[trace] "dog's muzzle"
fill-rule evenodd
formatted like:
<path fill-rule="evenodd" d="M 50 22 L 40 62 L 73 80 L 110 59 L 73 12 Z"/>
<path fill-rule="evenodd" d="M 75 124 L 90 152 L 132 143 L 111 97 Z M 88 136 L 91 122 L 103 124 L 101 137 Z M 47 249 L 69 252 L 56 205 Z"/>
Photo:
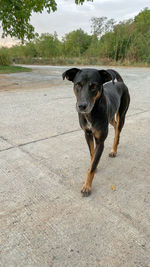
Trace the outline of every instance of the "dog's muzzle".
<path fill-rule="evenodd" d="M 76 106 L 77 112 L 84 114 L 88 114 L 92 111 L 94 104 L 93 102 L 93 104 L 89 103 L 89 104 L 84 102 L 82 103 L 76 103 Z"/>

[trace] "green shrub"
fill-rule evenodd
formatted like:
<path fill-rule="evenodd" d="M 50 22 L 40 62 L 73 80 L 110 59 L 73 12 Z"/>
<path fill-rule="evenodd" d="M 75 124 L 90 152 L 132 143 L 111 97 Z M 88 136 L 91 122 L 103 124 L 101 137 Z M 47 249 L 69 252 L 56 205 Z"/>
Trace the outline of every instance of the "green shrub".
<path fill-rule="evenodd" d="M 0 65 L 5 66 L 10 65 L 12 62 L 11 57 L 7 48 L 2 48 L 4 47 L 0 48 Z"/>

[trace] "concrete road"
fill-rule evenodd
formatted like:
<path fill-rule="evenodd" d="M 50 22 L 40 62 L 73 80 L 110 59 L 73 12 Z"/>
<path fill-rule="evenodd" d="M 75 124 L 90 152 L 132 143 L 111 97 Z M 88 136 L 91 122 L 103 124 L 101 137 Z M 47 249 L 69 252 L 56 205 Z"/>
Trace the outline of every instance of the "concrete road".
<path fill-rule="evenodd" d="M 0 75 L 0 201 L 1 209 L 0 213 L 1 219 L 0 229 L 1 233 L 1 266 L 12 267 L 22 266 L 65 267 L 94 267 L 98 266 L 105 267 L 150 267 L 150 69 L 142 68 L 114 68 L 120 72 L 129 88 L 131 97 L 131 104 L 127 116 L 125 126 L 122 133 L 117 157 L 113 159 L 107 157 L 112 145 L 114 133 L 113 129 L 110 125 L 109 135 L 105 144 L 105 149 L 94 180 L 92 195 L 86 199 L 81 196 L 80 190 L 88 169 L 90 160 L 89 153 L 83 134 L 79 127 L 77 114 L 75 108 L 75 99 L 72 88 L 72 84 L 67 81 L 62 81 L 61 74 L 67 67 L 49 67 L 33 66 L 33 73 L 25 73 L 6 75 Z"/>

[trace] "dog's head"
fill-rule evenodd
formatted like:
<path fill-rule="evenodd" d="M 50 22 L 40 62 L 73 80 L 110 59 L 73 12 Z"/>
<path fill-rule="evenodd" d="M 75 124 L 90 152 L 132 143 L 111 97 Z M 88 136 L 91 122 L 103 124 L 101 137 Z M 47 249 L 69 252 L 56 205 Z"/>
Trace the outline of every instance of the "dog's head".
<path fill-rule="evenodd" d="M 78 112 L 83 113 L 90 113 L 92 110 L 97 99 L 101 96 L 102 90 L 102 85 L 107 82 L 111 80 L 114 82 L 115 77 L 114 73 L 108 70 L 87 69 L 85 69 L 71 68 L 63 73 L 62 76 L 64 80 L 65 78 L 74 83 L 74 92 L 76 96 L 77 100 L 76 107 Z"/>

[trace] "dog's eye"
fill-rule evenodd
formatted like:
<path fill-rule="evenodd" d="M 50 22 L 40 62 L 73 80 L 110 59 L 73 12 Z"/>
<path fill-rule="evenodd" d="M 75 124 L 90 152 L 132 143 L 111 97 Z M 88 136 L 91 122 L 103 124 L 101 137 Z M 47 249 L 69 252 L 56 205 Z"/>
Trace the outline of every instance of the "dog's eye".
<path fill-rule="evenodd" d="M 81 88 L 81 84 L 80 83 L 76 83 L 78 84 L 75 84 L 75 88 L 77 89 L 80 89 Z"/>
<path fill-rule="evenodd" d="M 97 89 L 97 85 L 93 84 L 90 86 L 90 90 L 92 91 L 95 91 Z"/>
<path fill-rule="evenodd" d="M 79 83 L 76 85 L 80 88 L 81 87 L 81 83 Z"/>

